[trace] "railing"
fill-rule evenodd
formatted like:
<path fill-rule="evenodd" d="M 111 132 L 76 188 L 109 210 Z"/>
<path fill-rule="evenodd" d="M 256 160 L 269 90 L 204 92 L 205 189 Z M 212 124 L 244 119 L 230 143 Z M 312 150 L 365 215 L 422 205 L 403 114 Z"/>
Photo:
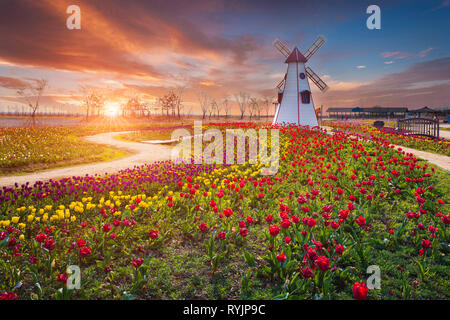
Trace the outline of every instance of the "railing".
<path fill-rule="evenodd" d="M 416 135 L 430 137 L 435 138 L 439 138 L 439 121 L 430 119 L 416 118 L 410 119 L 399 119 L 397 122 L 398 131 L 402 132 L 405 134 Z"/>

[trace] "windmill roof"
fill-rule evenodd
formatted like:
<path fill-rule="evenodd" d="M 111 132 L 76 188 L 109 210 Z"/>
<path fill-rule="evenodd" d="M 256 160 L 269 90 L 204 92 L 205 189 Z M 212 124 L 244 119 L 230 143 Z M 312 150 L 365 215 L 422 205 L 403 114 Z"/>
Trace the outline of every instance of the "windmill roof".
<path fill-rule="evenodd" d="M 285 63 L 296 62 L 306 63 L 307 61 L 307 60 L 298 49 L 299 48 L 295 47 L 287 58 L 285 62 Z"/>

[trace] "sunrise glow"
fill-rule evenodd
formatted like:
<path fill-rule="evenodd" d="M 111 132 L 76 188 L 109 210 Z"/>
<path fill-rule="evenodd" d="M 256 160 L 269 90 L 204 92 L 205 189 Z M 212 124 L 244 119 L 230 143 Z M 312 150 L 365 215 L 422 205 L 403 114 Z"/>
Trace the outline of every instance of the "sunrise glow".
<path fill-rule="evenodd" d="M 106 102 L 104 106 L 104 112 L 106 116 L 111 117 L 115 117 L 119 115 L 120 111 L 121 108 L 119 103 L 110 102 Z"/>

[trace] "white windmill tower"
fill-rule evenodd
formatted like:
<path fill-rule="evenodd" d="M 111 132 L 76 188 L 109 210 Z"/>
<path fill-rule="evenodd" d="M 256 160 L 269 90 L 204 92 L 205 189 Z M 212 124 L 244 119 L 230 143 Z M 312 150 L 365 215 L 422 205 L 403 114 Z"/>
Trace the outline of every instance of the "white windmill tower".
<path fill-rule="evenodd" d="M 313 100 L 311 94 L 308 78 L 324 93 L 328 88 L 324 81 L 315 73 L 309 67 L 305 67 L 305 64 L 311 57 L 326 41 L 323 36 L 319 36 L 318 38 L 311 46 L 304 55 L 296 47 L 292 50 L 277 38 L 272 44 L 286 57 L 285 63 L 288 63 L 287 71 L 282 81 L 277 86 L 278 90 L 278 106 L 272 124 L 293 123 L 300 125 L 318 126 L 318 122 Z"/>

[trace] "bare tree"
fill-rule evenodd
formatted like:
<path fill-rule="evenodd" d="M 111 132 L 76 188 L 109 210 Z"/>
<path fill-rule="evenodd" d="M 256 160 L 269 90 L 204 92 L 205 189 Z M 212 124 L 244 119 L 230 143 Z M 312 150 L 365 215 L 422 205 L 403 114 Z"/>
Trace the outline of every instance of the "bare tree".
<path fill-rule="evenodd" d="M 209 104 L 210 99 L 209 95 L 206 93 L 202 91 L 202 92 L 197 93 L 197 97 L 199 102 L 202 113 L 202 119 L 205 119 L 205 117 L 210 107 L 210 102 Z"/>
<path fill-rule="evenodd" d="M 162 97 L 159 98 L 160 105 L 163 112 L 166 111 L 166 116 L 169 116 L 169 111 L 171 112 L 172 116 L 175 116 L 175 109 L 177 104 L 179 100 L 179 97 L 175 94 L 173 90 L 172 90 Z"/>
<path fill-rule="evenodd" d="M 264 97 L 262 101 L 262 103 L 264 107 L 266 115 L 266 119 L 267 118 L 269 117 L 269 113 L 271 106 L 271 99 L 267 98 L 269 97 Z"/>
<path fill-rule="evenodd" d="M 259 101 L 258 104 L 257 109 L 258 107 L 258 120 L 261 120 L 261 114 L 263 110 L 264 106 L 262 101 Z"/>
<path fill-rule="evenodd" d="M 103 108 L 104 100 L 103 96 L 94 88 L 89 86 L 80 86 L 80 89 L 83 96 L 83 101 L 85 106 L 86 114 L 86 120 L 88 120 L 89 116 L 90 115 L 94 115 L 96 112 L 98 116 L 99 114 L 101 109 Z"/>
<path fill-rule="evenodd" d="M 231 106 L 227 97 L 225 97 L 222 101 L 222 106 L 225 113 L 225 117 L 228 118 L 228 116 L 231 110 Z"/>
<path fill-rule="evenodd" d="M 234 96 L 239 107 L 241 115 L 241 119 L 243 119 L 246 111 L 249 98 L 249 96 L 248 94 L 243 92 L 239 92 L 239 94 L 235 94 Z"/>
<path fill-rule="evenodd" d="M 208 110 L 209 118 L 210 120 L 213 113 L 214 115 L 215 107 L 215 102 L 214 98 L 211 98 L 210 102 L 208 106 Z"/>
<path fill-rule="evenodd" d="M 184 107 L 183 103 L 182 102 L 183 93 L 184 93 L 186 87 L 184 86 L 177 86 L 173 91 L 177 98 L 175 102 L 175 108 L 177 111 L 177 115 L 179 119 L 181 116 L 181 112 Z"/>
<path fill-rule="evenodd" d="M 34 120 L 36 113 L 39 107 L 40 98 L 41 98 L 44 91 L 48 85 L 48 81 L 44 79 L 38 80 L 36 79 L 21 88 L 16 93 L 23 98 L 32 111 L 31 116 Z"/>
<path fill-rule="evenodd" d="M 105 99 L 104 101 L 104 99 L 105 97 L 101 94 L 97 92 L 94 96 L 92 100 L 93 104 L 92 103 L 93 111 L 97 114 L 95 115 L 99 116 L 104 106 Z"/>
<path fill-rule="evenodd" d="M 248 111 L 249 116 L 250 120 L 252 119 L 254 108 L 252 102 L 252 98 L 249 98 L 247 111 Z"/>
<path fill-rule="evenodd" d="M 249 107 L 250 119 L 252 119 L 252 116 L 258 114 L 259 117 L 260 115 L 260 111 L 259 104 L 256 98 L 250 98 L 248 103 Z"/>
<path fill-rule="evenodd" d="M 216 115 L 218 118 L 220 113 L 220 108 L 218 103 L 217 103 L 215 99 L 212 99 L 210 105 L 210 111 L 209 109 L 210 117 L 211 119 L 211 114 Z"/>
<path fill-rule="evenodd" d="M 143 116 L 146 107 L 144 103 L 140 100 L 139 96 L 136 95 L 128 99 L 128 100 L 124 107 L 125 107 L 125 113 L 131 114 L 132 117 Z"/>
<path fill-rule="evenodd" d="M 263 102 L 260 100 L 256 100 L 255 102 L 255 106 L 256 112 L 258 115 L 258 120 L 262 119 L 261 118 L 261 113 L 263 109 Z"/>

